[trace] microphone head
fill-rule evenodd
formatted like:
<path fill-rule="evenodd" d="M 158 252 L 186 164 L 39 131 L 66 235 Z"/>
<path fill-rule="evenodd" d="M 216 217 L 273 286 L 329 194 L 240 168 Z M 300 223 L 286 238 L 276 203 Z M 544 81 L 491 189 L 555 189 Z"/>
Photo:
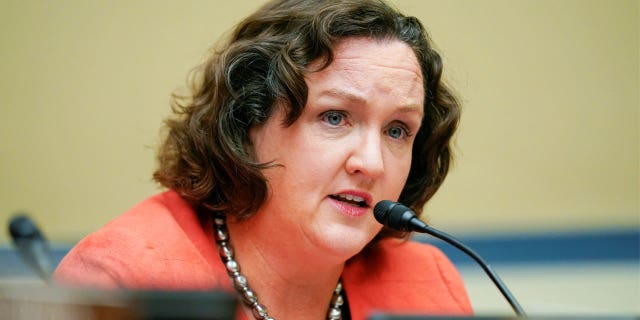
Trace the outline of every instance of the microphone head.
<path fill-rule="evenodd" d="M 376 204 L 374 208 L 374 215 L 377 221 L 386 226 L 399 231 L 411 231 L 415 229 L 417 223 L 420 225 L 424 224 L 419 220 L 411 209 L 397 202 L 387 200 L 383 200 Z"/>
<path fill-rule="evenodd" d="M 42 238 L 42 234 L 33 222 L 28 216 L 22 214 L 13 217 L 10 221 L 9 226 L 9 231 L 11 236 L 14 240 L 25 239 L 38 239 Z"/>
<path fill-rule="evenodd" d="M 43 234 L 33 221 L 26 214 L 19 214 L 10 219 L 9 230 L 14 244 L 23 261 L 29 266 L 45 281 L 49 281 L 55 264 L 51 261 L 49 246 Z"/>
<path fill-rule="evenodd" d="M 387 225 L 388 216 L 391 211 L 393 207 L 397 205 L 397 203 L 389 200 L 382 200 L 375 205 L 374 208 L 373 213 L 374 211 L 374 216 L 378 222 L 384 225 Z"/>

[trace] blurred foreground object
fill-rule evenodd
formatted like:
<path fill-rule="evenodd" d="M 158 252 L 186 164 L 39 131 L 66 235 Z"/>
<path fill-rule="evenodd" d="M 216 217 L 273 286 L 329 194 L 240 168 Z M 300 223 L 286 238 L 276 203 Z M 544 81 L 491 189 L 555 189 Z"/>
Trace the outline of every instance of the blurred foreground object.
<path fill-rule="evenodd" d="M 197 319 L 230 320 L 235 318 L 236 302 L 235 297 L 220 291 L 135 291 L 121 290 L 105 291 L 57 287 L 50 282 L 54 266 L 48 242 L 36 224 L 26 214 L 19 214 L 10 219 L 8 228 L 15 246 L 22 260 L 30 266 L 47 285 L 27 283 L 0 284 L 0 319 L 103 319 Z"/>
<path fill-rule="evenodd" d="M 64 288 L 49 286 L 44 287 L 31 285 L 14 285 L 0 287 L 0 319 L 63 319 L 67 320 L 80 319 L 90 320 L 95 319 L 196 319 L 233 320 L 237 303 L 234 297 L 226 293 L 218 291 L 126 291 L 122 290 L 102 291 Z"/>
<path fill-rule="evenodd" d="M 21 257 L 39 276 L 48 283 L 54 268 L 48 243 L 43 234 L 33 221 L 26 214 L 19 214 L 10 219 L 9 224 L 9 232 L 12 238 L 13 242 Z"/>

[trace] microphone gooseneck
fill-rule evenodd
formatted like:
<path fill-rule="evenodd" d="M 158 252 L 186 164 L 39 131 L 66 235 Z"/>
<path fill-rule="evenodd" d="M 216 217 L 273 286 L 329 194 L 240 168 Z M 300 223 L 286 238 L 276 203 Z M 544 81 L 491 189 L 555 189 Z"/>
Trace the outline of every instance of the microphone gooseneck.
<path fill-rule="evenodd" d="M 53 263 L 51 259 L 48 243 L 42 233 L 31 219 L 25 215 L 16 215 L 10 220 L 9 227 L 9 232 L 12 238 L 13 242 L 22 258 L 30 267 L 36 271 L 40 278 L 48 282 L 50 281 L 51 276 L 53 269 Z"/>
<path fill-rule="evenodd" d="M 518 317 L 526 317 L 525 312 L 500 278 L 484 260 L 474 251 L 459 240 L 452 236 L 446 233 L 429 226 L 417 217 L 415 213 L 409 208 L 399 203 L 388 200 L 383 200 L 376 204 L 374 208 L 374 215 L 377 221 L 382 224 L 393 229 L 401 231 L 414 231 L 422 233 L 427 233 L 448 243 L 459 249 L 472 258 L 478 263 L 500 291 L 512 308 Z"/>

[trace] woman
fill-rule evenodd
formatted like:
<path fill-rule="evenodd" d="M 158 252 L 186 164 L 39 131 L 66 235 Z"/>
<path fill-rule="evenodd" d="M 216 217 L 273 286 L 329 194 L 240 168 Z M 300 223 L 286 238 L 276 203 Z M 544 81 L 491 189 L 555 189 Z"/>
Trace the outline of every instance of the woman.
<path fill-rule="evenodd" d="M 167 120 L 168 135 L 159 152 L 159 168 L 153 177 L 170 190 L 145 201 L 80 242 L 61 263 L 54 276 L 61 283 L 105 288 L 168 289 L 218 289 L 238 292 L 244 302 L 239 318 L 320 319 L 365 319 L 372 312 L 470 314 L 471 308 L 460 277 L 447 259 L 436 248 L 403 240 L 407 235 L 385 229 L 373 218 L 372 209 L 377 202 L 386 199 L 403 202 L 418 213 L 443 182 L 451 159 L 449 142 L 458 122 L 459 105 L 440 79 L 443 66 L 418 19 L 402 15 L 379 0 L 324 1 L 310 0 L 272 0 L 237 26 L 227 43 L 213 53 L 193 77 L 192 92 L 186 97 L 175 97 L 175 118 Z"/>

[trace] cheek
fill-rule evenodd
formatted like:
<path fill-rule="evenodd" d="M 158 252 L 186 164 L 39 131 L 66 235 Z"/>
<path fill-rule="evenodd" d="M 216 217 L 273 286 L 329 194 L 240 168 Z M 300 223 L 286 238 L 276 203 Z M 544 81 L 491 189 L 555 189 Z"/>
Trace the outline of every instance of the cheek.
<path fill-rule="evenodd" d="M 261 155 L 266 161 L 274 161 L 275 167 L 267 169 L 263 171 L 272 188 L 291 193 L 301 192 L 317 185 L 327 176 L 327 171 L 332 160 L 335 155 L 323 148 L 323 144 L 307 139 L 294 134 L 285 136 L 277 143 L 271 145 L 269 149 L 263 148 Z"/>
<path fill-rule="evenodd" d="M 388 173 L 386 185 L 390 187 L 388 192 L 393 192 L 393 198 L 398 199 L 408 179 L 409 172 L 411 168 L 411 158 L 409 153 L 408 159 L 394 159 L 391 166 L 387 166 L 386 169 Z"/>
<path fill-rule="evenodd" d="M 404 162 L 403 163 L 403 170 L 404 174 L 403 176 L 404 178 L 402 183 L 403 187 L 404 185 L 408 179 L 409 174 L 411 169 L 412 161 L 412 154 L 410 151 L 408 154 L 408 159 Z"/>
<path fill-rule="evenodd" d="M 297 145 L 290 154 L 284 155 L 287 159 L 289 173 L 301 182 L 311 185 L 316 185 L 329 178 L 335 176 L 335 170 L 340 170 L 344 152 L 336 145 L 321 141 L 315 141 L 312 139 L 308 139 L 301 145 Z"/>

